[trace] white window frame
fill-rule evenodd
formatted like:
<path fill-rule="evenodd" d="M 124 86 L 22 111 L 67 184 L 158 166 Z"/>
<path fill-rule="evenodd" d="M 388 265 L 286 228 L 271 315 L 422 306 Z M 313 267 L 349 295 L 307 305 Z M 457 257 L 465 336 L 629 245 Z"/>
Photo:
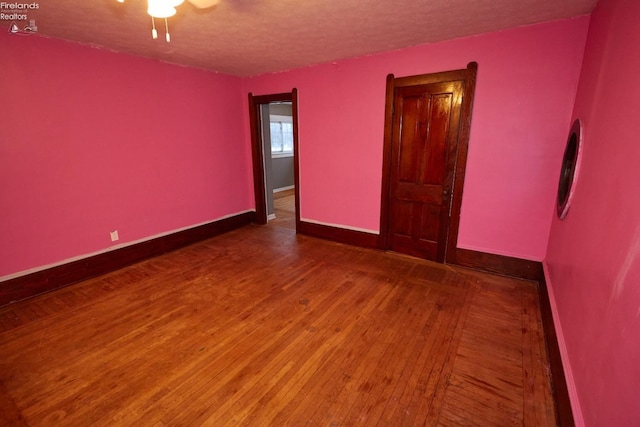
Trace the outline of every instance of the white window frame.
<path fill-rule="evenodd" d="M 280 115 L 269 115 L 269 121 L 271 127 L 271 123 L 287 123 L 293 125 L 293 120 L 292 116 Z M 294 153 L 293 152 L 293 145 L 291 151 L 271 152 L 271 158 L 280 158 L 293 157 Z"/>

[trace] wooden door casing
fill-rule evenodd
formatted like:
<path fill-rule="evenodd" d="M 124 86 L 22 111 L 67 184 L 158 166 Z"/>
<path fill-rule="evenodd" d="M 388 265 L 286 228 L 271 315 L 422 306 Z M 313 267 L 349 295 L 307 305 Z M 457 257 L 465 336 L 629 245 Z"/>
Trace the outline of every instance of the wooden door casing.
<path fill-rule="evenodd" d="M 300 229 L 300 210 L 299 169 L 299 161 L 298 152 L 299 148 L 298 135 L 298 90 L 294 87 L 291 92 L 256 96 L 251 93 L 248 94 L 249 116 L 251 136 L 252 159 L 254 187 L 254 195 L 256 214 L 256 223 L 262 225 L 267 224 L 267 214 L 265 193 L 264 160 L 263 146 L 261 124 L 260 105 L 276 102 L 292 102 L 294 152 L 293 154 L 294 172 L 296 230 Z"/>
<path fill-rule="evenodd" d="M 387 102 L 385 124 L 380 247 L 440 262 L 454 262 L 458 225 L 471 115 L 471 110 L 477 64 L 471 62 L 467 69 L 395 79 L 391 74 L 387 80 Z"/>

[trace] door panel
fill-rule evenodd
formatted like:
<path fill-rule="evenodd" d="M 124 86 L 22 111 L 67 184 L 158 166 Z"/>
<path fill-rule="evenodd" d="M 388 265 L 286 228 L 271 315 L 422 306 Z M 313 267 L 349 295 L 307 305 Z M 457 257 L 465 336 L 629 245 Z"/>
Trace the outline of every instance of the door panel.
<path fill-rule="evenodd" d="M 460 117 L 460 108 L 464 86 L 462 81 L 449 81 L 394 88 L 394 107 L 391 152 L 388 241 L 392 250 L 433 260 L 444 261 L 449 220 L 451 191 L 453 183 Z"/>
<path fill-rule="evenodd" d="M 429 118 L 430 128 L 424 152 L 425 159 L 421 169 L 424 183 L 441 185 L 445 179 L 446 161 L 446 154 L 447 134 L 450 124 L 450 116 L 452 109 L 453 93 L 442 93 L 433 96 Z"/>
<path fill-rule="evenodd" d="M 422 138 L 419 119 L 421 110 L 423 109 L 423 100 L 419 97 L 406 96 L 397 100 L 399 108 L 403 111 L 402 115 L 398 117 L 400 121 L 398 125 L 402 130 L 398 135 L 401 140 L 398 149 L 399 153 L 398 162 L 397 181 L 400 183 L 412 183 L 416 182 L 418 178 L 417 174 L 419 169 L 420 154 L 420 147 L 416 144 L 411 144 L 411 141 Z"/>
<path fill-rule="evenodd" d="M 421 225 L 419 231 L 419 239 L 433 242 L 437 241 L 439 229 L 437 226 L 439 224 L 440 206 L 436 204 L 426 204 L 422 209 Z"/>
<path fill-rule="evenodd" d="M 412 228 L 411 219 L 413 215 L 413 204 L 409 202 L 403 202 L 402 200 L 398 200 L 395 204 L 396 215 L 394 216 L 397 218 L 395 230 L 395 236 L 403 236 L 410 237 Z"/>

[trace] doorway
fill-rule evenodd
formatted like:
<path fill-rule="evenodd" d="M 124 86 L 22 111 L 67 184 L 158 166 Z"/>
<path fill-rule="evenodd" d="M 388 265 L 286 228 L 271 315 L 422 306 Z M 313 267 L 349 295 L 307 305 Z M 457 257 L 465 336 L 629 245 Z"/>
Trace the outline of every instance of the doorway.
<path fill-rule="evenodd" d="M 299 222 L 298 134 L 297 113 L 297 90 L 293 89 L 291 93 L 285 93 L 256 96 L 249 94 L 250 122 L 251 130 L 256 218 L 257 224 L 265 224 L 270 220 L 277 220 L 279 225 L 297 230 Z"/>
<path fill-rule="evenodd" d="M 399 78 L 389 75 L 387 81 L 381 220 L 381 244 L 383 248 L 439 262 L 455 262 L 455 257 L 471 117 L 477 67 L 477 63 L 470 63 L 466 69 L 416 76 Z"/>

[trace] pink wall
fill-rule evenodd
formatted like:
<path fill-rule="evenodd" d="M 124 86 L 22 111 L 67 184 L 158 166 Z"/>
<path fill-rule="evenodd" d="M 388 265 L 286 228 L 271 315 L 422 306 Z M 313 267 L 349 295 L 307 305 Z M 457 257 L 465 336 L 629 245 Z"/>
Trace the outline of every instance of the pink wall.
<path fill-rule="evenodd" d="M 396 77 L 464 68 L 470 60 L 478 62 L 479 69 L 458 245 L 465 248 L 541 261 L 545 254 L 550 224 L 548 210 L 553 201 L 557 184 L 557 165 L 562 155 L 561 141 L 565 139 L 575 95 L 589 17 L 571 19 L 417 47 L 281 73 L 254 77 L 243 81 L 244 90 L 258 95 L 299 89 L 301 217 L 305 219 L 379 233 L 382 156 L 386 75 L 392 72 Z"/>
<path fill-rule="evenodd" d="M 640 114 L 640 56 L 638 52 L 640 12 L 640 3 L 635 0 L 600 0 L 592 15 L 582 72 L 573 117 L 584 120 L 584 151 L 573 204 L 566 219 L 561 222 L 554 215 L 546 260 L 548 280 L 555 298 L 556 323 L 561 329 L 560 343 L 568 349 L 564 360 L 566 371 L 573 375 L 569 385 L 578 393 L 573 395 L 574 409 L 580 424 L 591 426 L 623 426 L 640 425 L 640 406 L 638 402 L 640 374 L 640 198 L 638 191 L 640 180 L 640 144 L 638 140 L 638 118 Z"/>
<path fill-rule="evenodd" d="M 243 100 L 239 78 L 165 64 L 150 60 L 41 37 L 18 37 L 0 34 L 0 91 L 3 101 L 0 137 L 0 277 L 98 251 L 165 232 L 205 222 L 253 208 L 249 148 L 244 141 Z M 108 233 L 116 228 L 121 240 L 112 244 Z"/>

